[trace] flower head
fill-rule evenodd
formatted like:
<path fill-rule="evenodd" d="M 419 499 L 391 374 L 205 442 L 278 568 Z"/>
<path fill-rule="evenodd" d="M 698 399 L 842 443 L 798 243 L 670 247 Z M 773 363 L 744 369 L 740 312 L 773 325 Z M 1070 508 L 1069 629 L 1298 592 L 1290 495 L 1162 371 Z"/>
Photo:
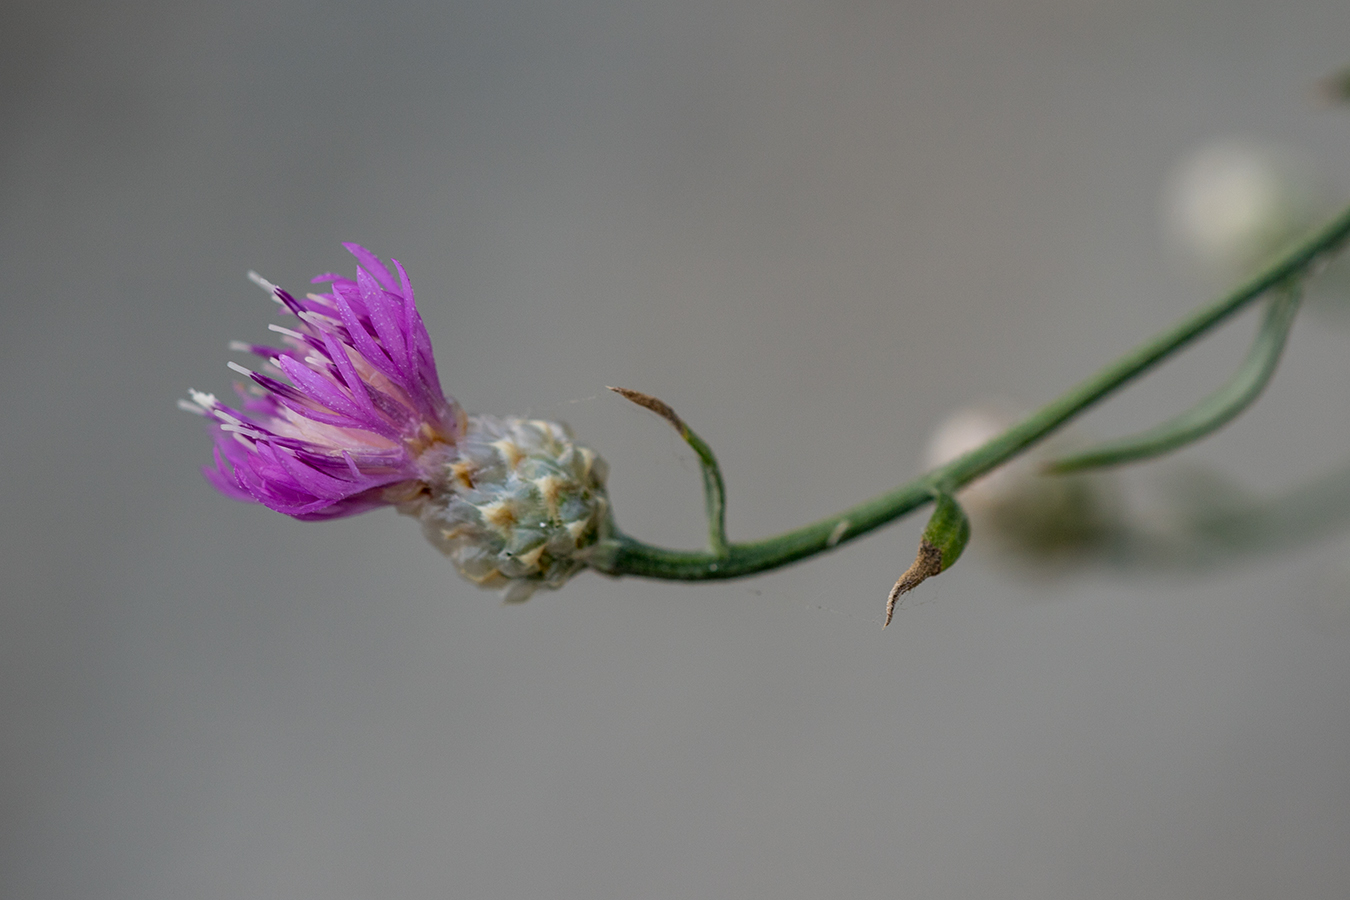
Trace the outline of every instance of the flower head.
<path fill-rule="evenodd" d="M 360 263 L 355 281 L 329 274 L 316 277 L 312 283 L 328 283 L 331 290 L 300 299 L 254 275 L 294 321 L 289 327 L 269 326 L 281 336 L 282 348 L 234 342 L 230 348 L 262 357 L 261 371 L 252 371 L 231 361 L 230 367 L 250 380 L 237 388 L 243 402 L 237 408 L 221 404 L 213 395 L 195 391 L 179 406 L 215 420 L 215 466 L 203 469 L 207 478 L 221 493 L 305 520 L 336 518 L 411 499 L 437 476 L 466 425 L 465 412 L 441 391 L 428 333 L 417 310 L 407 275 L 396 259 L 397 283 L 381 260 L 358 244 L 345 245 Z"/>
<path fill-rule="evenodd" d="M 212 395 L 196 391 L 179 406 L 213 420 L 215 463 L 202 471 L 223 494 L 306 520 L 334 519 L 390 504 L 422 521 L 425 536 L 469 579 L 485 587 L 501 588 L 509 601 L 524 600 L 538 587 L 556 588 L 585 566 L 592 548 L 611 528 L 603 459 L 575 442 L 563 424 L 532 419 L 469 416 L 441 390 L 428 336 L 403 267 L 393 260 L 398 282 L 379 259 L 357 244 L 345 245 L 360 263 L 355 282 L 329 273 L 313 280 L 332 289 L 300 299 L 254 275 L 294 320 L 291 327 L 272 326 L 284 346 L 230 345 L 263 358 L 262 372 L 228 363 L 249 381 L 239 385 L 240 407 L 225 406 Z"/>

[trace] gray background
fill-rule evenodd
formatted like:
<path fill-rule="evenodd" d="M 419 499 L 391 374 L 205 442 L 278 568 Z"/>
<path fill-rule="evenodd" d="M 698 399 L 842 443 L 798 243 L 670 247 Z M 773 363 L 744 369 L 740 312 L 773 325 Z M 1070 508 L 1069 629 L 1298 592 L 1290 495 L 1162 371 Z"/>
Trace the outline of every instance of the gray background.
<path fill-rule="evenodd" d="M 215 496 L 196 471 L 210 456 L 201 423 L 173 407 L 188 386 L 227 393 L 226 340 L 264 338 L 272 307 L 243 277 L 249 267 L 295 288 L 316 272 L 353 270 L 338 242 L 356 239 L 408 266 L 450 391 L 472 410 L 561 417 L 612 463 L 611 493 L 626 529 L 658 543 L 697 545 L 702 532 L 696 464 L 668 427 L 602 390 L 619 383 L 666 398 L 719 450 L 730 483 L 732 536 L 760 536 L 854 503 L 917 472 L 930 430 L 952 409 L 993 395 L 1035 404 L 1175 319 L 1213 292 L 1177 263 L 1160 229 L 1163 185 L 1178 159 L 1216 136 L 1247 135 L 1297 146 L 1336 184 L 1350 183 L 1350 117 L 1318 105 L 1311 85 L 1350 58 L 1350 8 L 1342 0 L 1272 3 L 1049 0 L 967 3 L 58 3 L 8 0 L 0 14 L 0 259 L 4 278 L 0 359 L 0 896 L 18 898 L 715 897 L 1340 898 L 1350 894 L 1350 642 L 1340 540 L 1186 579 L 1092 571 L 1038 578 L 980 552 L 919 592 L 883 634 L 884 593 L 911 556 L 921 522 L 908 521 L 811 563 L 743 582 L 693 587 L 586 576 L 515 609 L 462 582 L 408 521 L 387 510 L 331 524 L 305 524 Z M 1309 316 L 1297 326 L 1287 364 L 1256 411 L 1186 455 L 1272 489 L 1332 463 L 1350 440 L 1349 335 Z M 1087 419 L 1087 430 L 1114 435 L 1180 408 L 1230 371 L 1250 327 L 1242 323 Z"/>

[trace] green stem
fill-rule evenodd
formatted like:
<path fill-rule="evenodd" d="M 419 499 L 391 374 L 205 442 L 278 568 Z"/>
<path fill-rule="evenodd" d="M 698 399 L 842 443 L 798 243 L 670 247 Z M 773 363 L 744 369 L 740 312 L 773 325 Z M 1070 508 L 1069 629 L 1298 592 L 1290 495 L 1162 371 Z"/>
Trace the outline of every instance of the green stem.
<path fill-rule="evenodd" d="M 1350 236 L 1350 208 L 1272 265 L 1227 296 L 1193 314 L 1121 358 L 980 447 L 889 492 L 827 518 L 764 540 L 728 544 L 724 553 L 668 549 L 647 544 L 618 531 L 595 547 L 590 566 L 609 575 L 631 575 L 670 580 L 708 580 L 741 577 L 772 569 L 824 552 L 888 523 L 932 501 L 934 489 L 955 490 L 1020 454 L 1096 403 L 1184 347 L 1276 286 L 1298 280 L 1317 262 L 1337 251 Z"/>
<path fill-rule="evenodd" d="M 725 534 L 725 488 L 719 465 L 710 447 L 695 433 L 686 424 L 681 435 L 700 458 L 705 498 L 705 510 L 709 531 L 709 541 L 712 552 L 719 557 L 726 558 L 730 552 L 730 546 Z"/>
<path fill-rule="evenodd" d="M 655 397 L 635 390 L 610 386 L 610 390 L 655 413 L 667 421 L 691 447 L 699 457 L 705 494 L 705 509 L 709 531 L 709 543 L 712 553 L 720 559 L 726 558 L 731 550 L 725 534 L 725 488 L 719 465 L 710 446 L 689 427 L 667 403 Z"/>
<path fill-rule="evenodd" d="M 1264 321 L 1242 366 L 1229 382 L 1191 409 L 1146 431 L 1097 446 L 1053 461 L 1045 467 L 1046 473 L 1059 474 L 1118 465 L 1153 458 L 1194 442 L 1222 427 L 1256 401 L 1274 374 L 1298 309 L 1301 291 L 1293 288 L 1271 299 Z"/>

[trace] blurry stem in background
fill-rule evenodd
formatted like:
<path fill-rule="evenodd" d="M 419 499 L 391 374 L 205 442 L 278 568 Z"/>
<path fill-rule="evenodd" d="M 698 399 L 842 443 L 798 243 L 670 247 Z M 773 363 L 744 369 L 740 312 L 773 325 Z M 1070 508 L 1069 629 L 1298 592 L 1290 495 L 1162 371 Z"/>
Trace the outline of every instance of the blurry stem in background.
<path fill-rule="evenodd" d="M 888 523 L 932 501 L 936 491 L 954 491 L 1012 459 L 1124 385 L 1155 366 L 1271 290 L 1280 287 L 1293 290 L 1315 265 L 1338 251 L 1350 236 L 1349 208 L 1229 295 L 1189 316 L 1174 327 L 1142 345 L 980 447 L 889 492 L 830 517 L 776 536 L 754 542 L 725 544 L 721 552 L 676 550 L 649 545 L 625 534 L 613 525 L 611 536 L 596 545 L 588 564 L 601 573 L 673 580 L 705 580 L 741 577 L 772 569 L 818 554 Z M 706 482 L 711 450 L 701 454 Z M 720 518 L 709 526 L 713 534 L 720 534 Z M 683 424 L 671 410 L 668 420 Z"/>
<path fill-rule="evenodd" d="M 1276 497 L 1260 499 L 1238 496 L 1193 498 L 1174 507 L 1173 512 L 1183 512 L 1180 522 L 1172 528 L 1121 534 L 1110 556 L 1115 563 L 1129 568 L 1193 570 L 1216 564 L 1233 556 L 1302 545 L 1350 522 L 1350 459 L 1329 472 Z M 1183 513 L 1188 506 L 1193 510 L 1189 515 Z"/>
<path fill-rule="evenodd" d="M 1331 103 L 1340 104 L 1350 103 L 1350 67 L 1346 67 L 1327 77 L 1319 84 L 1324 97 Z"/>

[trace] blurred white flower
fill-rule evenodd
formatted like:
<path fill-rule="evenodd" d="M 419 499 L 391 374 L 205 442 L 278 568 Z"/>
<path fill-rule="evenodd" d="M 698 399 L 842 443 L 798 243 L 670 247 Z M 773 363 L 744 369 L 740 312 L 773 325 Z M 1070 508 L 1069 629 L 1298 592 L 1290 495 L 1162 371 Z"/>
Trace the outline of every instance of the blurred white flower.
<path fill-rule="evenodd" d="M 966 486 L 957 495 L 971 519 L 976 542 L 990 538 L 1000 550 L 1038 564 L 1069 562 L 1101 550 L 1116 531 L 1120 520 L 1120 506 L 1112 478 L 1101 473 L 1047 475 L 1040 472 L 1043 463 L 1073 447 L 1071 438 L 1057 437 Z M 989 405 L 956 411 L 939 425 L 930 440 L 925 461 L 928 468 L 940 466 L 982 445 L 1019 419 L 1007 409 Z"/>
<path fill-rule="evenodd" d="M 1166 201 L 1170 232 L 1183 251 L 1214 276 L 1227 280 L 1247 275 L 1317 222 L 1328 211 L 1313 168 L 1292 150 L 1240 139 L 1225 139 L 1206 145 L 1189 155 L 1177 167 L 1169 183 Z"/>

